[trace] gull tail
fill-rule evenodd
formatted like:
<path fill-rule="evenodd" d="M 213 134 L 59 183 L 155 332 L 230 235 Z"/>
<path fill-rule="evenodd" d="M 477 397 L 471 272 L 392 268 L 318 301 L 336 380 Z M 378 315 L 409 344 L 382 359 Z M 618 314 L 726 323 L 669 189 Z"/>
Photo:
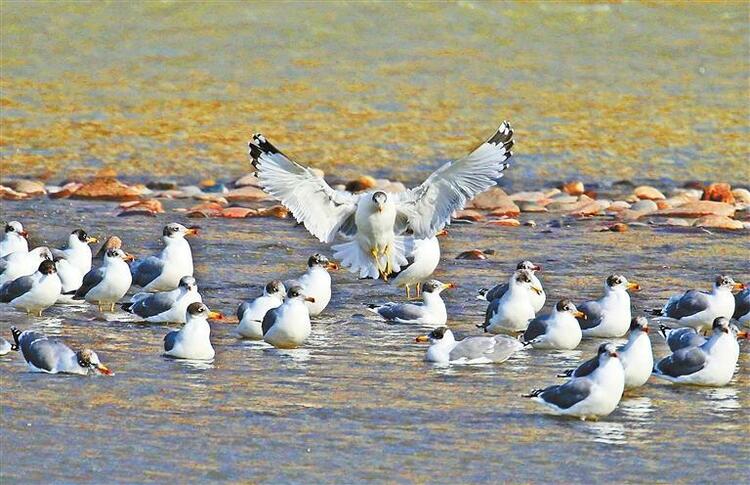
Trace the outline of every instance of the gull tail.
<path fill-rule="evenodd" d="M 476 298 L 477 300 L 481 300 L 488 301 L 487 299 L 487 295 L 489 292 L 489 288 L 480 288 L 477 293 Z"/>
<path fill-rule="evenodd" d="M 357 239 L 348 242 L 332 246 L 334 253 L 334 259 L 339 260 L 342 266 L 348 268 L 350 272 L 359 274 L 359 278 L 368 278 L 377 279 L 381 276 L 378 263 L 382 269 L 386 267 L 387 259 L 387 255 L 381 255 L 377 264 L 369 253 Z M 408 265 L 408 261 L 406 255 L 412 251 L 413 241 L 411 237 L 400 236 L 396 236 L 392 245 L 392 249 L 390 253 L 390 265 L 392 273 L 400 271 L 402 266 Z"/>
<path fill-rule="evenodd" d="M 522 394 L 521 397 L 530 398 L 538 397 L 541 393 L 543 393 L 545 389 L 533 389 L 527 394 Z"/>
<path fill-rule="evenodd" d="M 13 337 L 14 343 L 14 344 L 10 346 L 13 351 L 18 351 L 20 348 L 20 335 L 23 333 L 19 329 L 14 326 L 11 327 L 11 332 Z"/>
<path fill-rule="evenodd" d="M 567 378 L 572 377 L 575 370 L 576 369 L 568 369 L 558 374 L 557 375 L 558 378 Z"/>

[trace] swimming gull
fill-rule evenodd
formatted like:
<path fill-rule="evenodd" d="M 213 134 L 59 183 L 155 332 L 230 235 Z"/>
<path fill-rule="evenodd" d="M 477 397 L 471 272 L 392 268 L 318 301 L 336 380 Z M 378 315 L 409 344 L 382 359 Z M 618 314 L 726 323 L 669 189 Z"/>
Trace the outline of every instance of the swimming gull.
<path fill-rule="evenodd" d="M 546 299 L 546 295 L 541 282 L 538 278 L 536 274 L 542 270 L 541 266 L 535 264 L 527 260 L 519 263 L 516 268 L 518 270 L 525 269 L 531 271 L 533 286 L 541 290 L 541 294 L 535 291 L 530 291 L 528 295 L 537 314 L 544 306 Z M 494 286 L 490 289 L 482 288 L 478 291 L 477 299 L 491 302 L 502 297 L 502 296 L 508 289 L 508 282 Z"/>
<path fill-rule="evenodd" d="M 134 285 L 142 287 L 146 291 L 168 291 L 176 289 L 182 276 L 193 276 L 193 262 L 191 249 L 189 243 L 185 240 L 185 236 L 197 235 L 198 231 L 194 228 L 188 228 L 178 223 L 170 223 L 164 227 L 162 239 L 165 245 L 164 249 L 158 255 L 135 261 L 131 266 Z"/>
<path fill-rule="evenodd" d="M 531 270 L 522 269 L 515 271 L 508 282 L 508 290 L 501 297 L 494 300 L 490 303 L 485 313 L 485 320 L 483 324 L 478 324 L 477 327 L 483 328 L 485 332 L 496 333 L 512 333 L 525 331 L 530 321 L 535 318 L 535 308 L 529 297 L 530 291 L 539 294 L 543 291 L 533 283 L 533 274 Z"/>
<path fill-rule="evenodd" d="M 583 336 L 576 317 L 580 318 L 584 316 L 570 300 L 564 299 L 558 302 L 551 313 L 537 317 L 530 322 L 522 337 L 523 342 L 531 345 L 535 348 L 546 349 L 573 350 L 578 346 Z"/>
<path fill-rule="evenodd" d="M 476 364 L 499 363 L 504 362 L 514 353 L 525 346 L 516 339 L 505 336 L 473 336 L 456 342 L 451 330 L 446 327 L 439 327 L 426 336 L 416 337 L 416 342 L 424 342 L 429 341 L 431 345 L 426 352 L 425 361 L 443 364 L 465 364 L 469 365 Z"/>
<path fill-rule="evenodd" d="M 191 304 L 197 302 L 202 302 L 202 297 L 199 292 L 195 278 L 191 276 L 184 276 L 179 283 L 178 288 L 170 291 L 153 293 L 143 292 L 133 295 L 130 302 L 122 304 L 123 310 L 138 316 L 148 323 L 185 323 L 187 307 Z"/>
<path fill-rule="evenodd" d="M 281 305 L 268 311 L 263 318 L 262 327 L 264 341 L 278 348 L 289 349 L 301 346 L 307 339 L 311 332 L 311 327 L 309 313 L 306 302 L 314 302 L 314 298 L 305 295 L 300 286 L 292 286 L 287 291 L 287 297 Z"/>
<path fill-rule="evenodd" d="M 731 277 L 720 275 L 714 279 L 711 293 L 706 293 L 696 290 L 690 290 L 680 295 L 672 296 L 663 308 L 654 313 L 660 316 L 659 320 L 667 321 L 676 321 L 679 326 L 691 327 L 700 331 L 711 327 L 716 318 L 720 317 L 731 318 L 735 310 L 735 299 L 731 291 L 744 289 L 744 284 L 736 283 Z"/>
<path fill-rule="evenodd" d="M 278 280 L 273 280 L 265 285 L 263 294 L 251 301 L 245 302 L 239 305 L 237 312 L 237 317 L 239 321 L 237 332 L 243 337 L 255 340 L 263 340 L 262 321 L 268 311 L 279 306 L 283 303 L 286 293 L 286 289 L 283 283 Z"/>
<path fill-rule="evenodd" d="M 19 277 L 0 286 L 0 302 L 10 304 L 16 309 L 41 316 L 43 311 L 53 305 L 59 297 L 61 290 L 61 283 L 56 271 L 54 263 L 46 259 L 39 266 L 37 271 L 31 275 Z"/>
<path fill-rule="evenodd" d="M 584 337 L 621 337 L 628 332 L 631 320 L 631 308 L 629 291 L 640 291 L 640 286 L 636 283 L 630 282 L 622 275 L 612 274 L 605 280 L 604 291 L 604 296 L 598 300 L 585 302 L 577 308 L 587 316 L 578 320 Z"/>
<path fill-rule="evenodd" d="M 66 345 L 58 340 L 53 340 L 38 332 L 30 331 L 22 332 L 15 327 L 11 327 L 12 334 L 15 342 L 14 350 L 20 350 L 29 368 L 34 372 L 54 374 L 61 373 L 86 375 L 90 372 L 112 375 L 112 371 L 100 362 L 98 355 L 90 349 L 85 349 L 74 351 Z"/>
<path fill-rule="evenodd" d="M 180 330 L 169 332 L 164 338 L 164 354 L 177 359 L 200 360 L 211 360 L 216 356 L 210 340 L 210 326 L 208 322 L 208 318 L 219 318 L 219 313 L 211 312 L 205 304 L 198 302 L 194 302 L 187 306 L 185 319 L 186 323 Z"/>
<path fill-rule="evenodd" d="M 446 289 L 456 287 L 451 283 L 445 284 L 437 280 L 429 280 L 423 284 L 422 293 L 422 302 L 414 303 L 398 303 L 390 302 L 383 304 L 367 304 L 368 310 L 379 315 L 386 320 L 398 323 L 426 325 L 436 327 L 444 326 L 447 321 L 447 310 L 440 294 Z"/>

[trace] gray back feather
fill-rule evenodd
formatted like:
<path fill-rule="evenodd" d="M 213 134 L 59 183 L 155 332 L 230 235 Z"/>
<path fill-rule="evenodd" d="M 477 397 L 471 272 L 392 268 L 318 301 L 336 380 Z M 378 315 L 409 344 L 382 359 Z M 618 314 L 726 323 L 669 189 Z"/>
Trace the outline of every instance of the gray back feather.
<path fill-rule="evenodd" d="M 135 314 L 141 317 L 146 318 L 158 315 L 169 310 L 176 301 L 175 297 L 169 292 L 159 292 L 139 300 L 131 306 L 130 311 Z"/>
<path fill-rule="evenodd" d="M 0 302 L 7 303 L 24 294 L 31 290 L 33 286 L 33 278 L 30 276 L 23 276 L 6 283 L 0 287 Z"/>
<path fill-rule="evenodd" d="M 577 319 L 582 330 L 593 328 L 601 324 L 603 313 L 602 306 L 596 301 L 588 301 L 577 307 L 579 311 L 583 312 L 586 316 L 586 319 L 578 318 Z"/>
<path fill-rule="evenodd" d="M 155 256 L 150 256 L 142 260 L 135 262 L 131 267 L 131 273 L 133 280 L 133 284 L 139 286 L 144 287 L 157 278 L 162 272 L 164 264 L 162 260 Z"/>
<path fill-rule="evenodd" d="M 588 397 L 590 393 L 592 385 L 588 379 L 572 379 L 564 384 L 551 386 L 545 389 L 540 395 L 544 400 L 562 409 L 567 409 Z"/>
<path fill-rule="evenodd" d="M 495 286 L 488 291 L 485 297 L 487 301 L 492 301 L 500 298 L 508 291 L 509 287 L 508 283 L 504 283 Z"/>
<path fill-rule="evenodd" d="M 277 318 L 278 309 L 270 309 L 265 315 L 262 322 L 262 332 L 264 336 L 276 322 Z"/>
<path fill-rule="evenodd" d="M 179 332 L 177 331 L 170 331 L 164 338 L 164 348 L 167 352 L 172 350 L 175 346 Z"/>
<path fill-rule="evenodd" d="M 660 373 L 676 378 L 682 376 L 689 375 L 699 371 L 705 366 L 706 358 L 705 354 L 701 348 L 697 347 L 682 348 L 669 356 L 663 359 L 657 363 L 656 368 Z"/>
<path fill-rule="evenodd" d="M 696 290 L 689 290 L 683 294 L 683 296 L 678 299 L 676 298 L 670 301 L 665 309 L 665 316 L 675 319 L 680 319 L 700 312 L 704 310 L 708 307 L 709 302 L 706 294 Z"/>
<path fill-rule="evenodd" d="M 75 294 L 75 298 L 81 298 L 85 297 L 88 292 L 93 288 L 103 281 L 104 277 L 104 269 L 100 267 L 91 270 L 85 275 L 83 279 L 82 286 L 77 290 Z"/>

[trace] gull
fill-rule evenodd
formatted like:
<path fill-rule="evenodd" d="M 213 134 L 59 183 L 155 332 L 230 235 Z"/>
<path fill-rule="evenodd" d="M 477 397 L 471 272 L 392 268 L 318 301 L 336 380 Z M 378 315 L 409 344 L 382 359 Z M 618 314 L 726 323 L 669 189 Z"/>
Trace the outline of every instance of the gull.
<path fill-rule="evenodd" d="M 430 278 L 440 261 L 440 248 L 438 237 L 447 235 L 447 231 L 443 229 L 436 234 L 436 236 L 424 239 L 415 239 L 412 245 L 413 247 L 411 253 L 407 255 L 408 265 L 400 270 L 391 281 L 392 285 L 405 288 L 407 299 L 411 299 L 410 287 L 415 285 L 416 296 L 420 296 L 422 283 Z"/>
<path fill-rule="evenodd" d="M 61 283 L 56 271 L 54 263 L 46 259 L 39 266 L 37 271 L 31 275 L 23 276 L 9 282 L 4 283 L 0 288 L 0 302 L 8 303 L 18 310 L 22 310 L 30 314 L 42 315 L 42 311 L 53 305 L 59 297 L 61 289 Z"/>
<path fill-rule="evenodd" d="M 429 280 L 423 284 L 422 293 L 422 302 L 398 304 L 393 302 L 382 304 L 367 304 L 368 310 L 379 315 L 387 321 L 408 324 L 416 324 L 437 327 L 445 326 L 447 319 L 447 311 L 440 294 L 444 289 L 455 288 L 453 283 L 443 283 L 437 280 Z"/>
<path fill-rule="evenodd" d="M 735 311 L 732 317 L 746 326 L 750 326 L 750 288 L 747 287 L 735 295 Z"/>
<path fill-rule="evenodd" d="M 187 307 L 193 303 L 202 302 L 202 297 L 199 292 L 195 278 L 191 276 L 184 276 L 175 290 L 153 293 L 143 292 L 134 294 L 130 302 L 122 304 L 123 311 L 142 317 L 143 321 L 153 323 L 185 323 Z"/>
<path fill-rule="evenodd" d="M 0 285 L 13 280 L 19 277 L 33 274 L 44 260 L 52 260 L 52 255 L 50 251 L 47 247 L 37 247 L 27 252 L 17 251 L 6 256 L 0 259 Z"/>
<path fill-rule="evenodd" d="M 127 292 L 131 285 L 132 278 L 127 261 L 132 261 L 134 257 L 119 249 L 111 249 L 106 252 L 103 264 L 99 267 L 91 270 L 84 276 L 82 286 L 75 292 L 75 299 L 79 300 L 83 299 L 92 304 L 96 304 L 101 311 L 109 305 L 109 311 L 114 311 L 115 303 L 121 299 Z"/>
<path fill-rule="evenodd" d="M 307 301 L 310 316 L 319 316 L 327 306 L 331 298 L 331 277 L 328 270 L 338 270 L 338 265 L 330 261 L 327 257 L 320 254 L 315 254 L 308 259 L 308 270 L 296 280 L 289 281 L 285 283 L 285 287 L 300 286 L 305 295 L 313 298 L 315 302 Z"/>
<path fill-rule="evenodd" d="M 627 343 L 617 347 L 617 351 L 624 370 L 624 385 L 626 390 L 636 388 L 645 384 L 651 375 L 653 366 L 653 353 L 650 339 L 648 335 L 649 329 L 648 322 L 645 317 L 640 316 L 632 319 Z M 585 362 L 574 369 L 568 369 L 557 377 L 577 377 L 590 373 L 592 368 L 598 365 L 598 356 Z"/>
<path fill-rule="evenodd" d="M 600 345 L 594 365 L 587 366 L 586 372 L 582 372 L 561 385 L 555 385 L 542 389 L 536 389 L 523 396 L 545 405 L 552 409 L 555 414 L 574 416 L 578 417 L 582 420 L 609 415 L 617 406 L 622 396 L 624 389 L 624 371 L 614 344 L 607 343 Z"/>
<path fill-rule="evenodd" d="M 199 302 L 194 302 L 187 306 L 185 319 L 186 323 L 180 330 L 169 332 L 164 339 L 164 355 L 178 359 L 199 360 L 212 360 L 216 354 L 210 342 L 210 326 L 208 322 L 208 318 L 219 318 L 219 313 L 209 311 L 207 306 Z"/>
<path fill-rule="evenodd" d="M 20 350 L 29 368 L 34 372 L 54 374 L 61 373 L 85 375 L 91 372 L 100 373 L 106 375 L 113 375 L 112 371 L 100 362 L 99 358 L 95 352 L 89 349 L 74 351 L 58 340 L 52 340 L 40 333 L 31 331 L 22 332 L 15 327 L 11 327 L 12 334 L 15 342 L 14 350 Z"/>
<path fill-rule="evenodd" d="M 238 307 L 237 314 L 239 324 L 236 331 L 243 337 L 256 340 L 263 340 L 262 322 L 267 312 L 272 309 L 278 307 L 283 303 L 286 292 L 284 284 L 278 280 L 273 280 L 267 284 L 264 288 L 263 294 L 250 302 L 244 302 Z"/>
<path fill-rule="evenodd" d="M 499 298 L 492 301 L 485 312 L 485 320 L 483 324 L 478 324 L 477 328 L 483 328 L 485 332 L 495 333 L 511 333 L 525 331 L 530 321 L 535 318 L 535 308 L 529 297 L 530 292 L 541 294 L 542 290 L 533 283 L 533 274 L 530 270 L 522 269 L 514 272 L 508 283 L 508 290 Z"/>
<path fill-rule="evenodd" d="M 443 364 L 477 364 L 500 363 L 505 361 L 514 353 L 525 346 L 516 339 L 504 336 L 473 336 L 456 342 L 452 332 L 446 327 L 439 327 L 426 336 L 416 337 L 416 342 L 431 342 L 426 354 L 425 361 Z"/>
<path fill-rule="evenodd" d="M 185 236 L 195 235 L 199 232 L 194 228 L 187 228 L 180 224 L 172 223 L 164 226 L 162 239 L 166 247 L 156 256 L 150 256 L 142 260 L 135 261 L 131 266 L 131 270 L 134 285 L 143 287 L 144 291 L 167 291 L 175 289 L 183 276 L 193 276 L 193 262 L 191 249 L 189 243 L 185 240 Z"/>
<path fill-rule="evenodd" d="M 604 296 L 597 301 L 589 301 L 579 305 L 578 309 L 586 315 L 585 319 L 581 318 L 579 321 L 584 337 L 620 337 L 626 334 L 629 328 L 631 320 L 631 308 L 628 290 L 638 291 L 641 287 L 636 283 L 631 283 L 622 275 L 613 274 L 606 279 L 604 287 Z"/>
<path fill-rule="evenodd" d="M 575 349 L 581 341 L 582 333 L 577 318 L 585 317 L 570 300 L 564 299 L 557 303 L 554 310 L 549 314 L 538 317 L 530 322 L 522 337 L 524 343 L 531 345 L 535 348 L 569 350 Z"/>
<path fill-rule="evenodd" d="M 331 243 L 339 233 L 350 240 L 334 247 L 334 257 L 362 278 L 387 279 L 392 272 L 397 272 L 408 263 L 407 258 L 411 238 L 424 239 L 434 237 L 450 220 L 454 211 L 462 209 L 469 200 L 493 186 L 509 165 L 508 161 L 512 155 L 513 132 L 507 120 L 501 124 L 496 133 L 467 156 L 457 161 L 446 163 L 430 175 L 421 185 L 401 193 L 389 193 L 379 190 L 356 194 L 332 189 L 323 178 L 284 155 L 261 134 L 254 134 L 249 144 L 249 155 L 263 189 L 289 209 L 298 222 L 302 222 L 310 233 L 324 243 Z M 411 231 L 411 236 L 404 237 L 406 231 Z"/>
<path fill-rule="evenodd" d="M 287 291 L 287 298 L 281 305 L 268 311 L 263 318 L 262 324 L 263 340 L 277 348 L 288 349 L 299 347 L 306 341 L 311 332 L 311 327 L 309 313 L 306 302 L 314 303 L 314 298 L 305 295 L 300 286 L 292 286 Z"/>
<path fill-rule="evenodd" d="M 747 338 L 747 332 L 741 332 L 724 317 L 719 317 L 714 320 L 712 336 L 700 346 L 682 348 L 662 359 L 654 366 L 653 375 L 677 384 L 687 384 L 707 386 L 723 386 L 729 383 L 734 373 L 739 355 L 738 337 Z"/>
<path fill-rule="evenodd" d="M 81 275 L 84 275 L 90 271 L 92 266 L 92 252 L 89 245 L 98 241 L 95 237 L 91 237 L 82 229 L 76 229 L 69 235 L 66 248 L 60 249 L 52 249 L 53 256 L 66 259 L 78 269 Z"/>
<path fill-rule="evenodd" d="M 741 283 L 737 283 L 730 277 L 720 275 L 715 278 L 711 293 L 706 293 L 696 290 L 690 290 L 680 295 L 672 296 L 663 308 L 654 312 L 661 317 L 660 320 L 667 320 L 676 321 L 679 326 L 691 327 L 700 331 L 711 327 L 716 318 L 720 317 L 731 318 L 735 310 L 735 299 L 731 290 L 742 290 L 745 286 Z"/>
<path fill-rule="evenodd" d="M 74 304 L 78 302 L 74 297 L 76 291 L 83 283 L 83 277 L 85 273 L 81 273 L 79 269 L 68 260 L 59 256 L 55 256 L 53 260 L 62 285 L 61 295 L 58 298 L 57 303 L 64 304 Z"/>
<path fill-rule="evenodd" d="M 11 221 L 5 225 L 3 238 L 0 242 L 0 257 L 4 257 L 14 252 L 20 251 L 25 253 L 28 252 L 28 240 L 27 242 L 28 233 L 23 228 L 22 224 L 17 221 Z"/>
<path fill-rule="evenodd" d="M 541 290 L 541 294 L 530 290 L 529 295 L 535 312 L 539 312 L 544 306 L 546 299 L 546 295 L 542 285 L 535 273 L 542 270 L 541 266 L 535 264 L 530 261 L 523 261 L 517 264 L 516 270 L 520 270 L 525 269 L 531 271 L 533 286 Z M 495 286 L 490 289 L 482 288 L 478 291 L 477 299 L 491 302 L 501 297 L 508 289 L 508 283 L 503 283 Z"/>
<path fill-rule="evenodd" d="M 5 339 L 1 337 L 0 338 L 0 356 L 2 356 L 8 354 L 12 349 L 13 351 L 13 346 Z"/>
<path fill-rule="evenodd" d="M 660 324 L 659 327 L 659 333 L 664 337 L 669 348 L 673 353 L 683 348 L 700 346 L 707 341 L 705 337 L 692 327 L 682 327 L 674 329 L 666 325 Z"/>

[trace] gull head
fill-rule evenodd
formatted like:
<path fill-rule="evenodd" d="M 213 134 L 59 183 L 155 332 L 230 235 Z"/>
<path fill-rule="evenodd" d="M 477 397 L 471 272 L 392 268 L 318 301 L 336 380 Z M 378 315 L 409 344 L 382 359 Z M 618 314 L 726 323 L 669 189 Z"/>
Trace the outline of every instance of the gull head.
<path fill-rule="evenodd" d="M 5 233 L 9 235 L 12 234 L 16 234 L 22 237 L 27 237 L 29 233 L 25 232 L 21 223 L 17 221 L 12 221 L 7 223 L 5 227 Z"/>
<path fill-rule="evenodd" d="M 372 196 L 372 201 L 375 203 L 377 212 L 382 212 L 385 205 L 388 200 L 388 197 L 386 193 L 382 191 L 375 191 Z"/>
<path fill-rule="evenodd" d="M 340 269 L 336 263 L 330 261 L 326 256 L 316 253 L 308 258 L 308 267 L 311 268 L 317 267 L 321 267 L 328 270 L 335 270 Z"/>
<path fill-rule="evenodd" d="M 586 315 L 582 312 L 578 310 L 574 304 L 568 299 L 561 299 L 556 305 L 556 311 L 560 313 L 569 313 L 577 318 L 581 318 L 586 319 Z"/>
<path fill-rule="evenodd" d="M 610 358 L 618 358 L 619 356 L 617 351 L 617 347 L 611 343 L 604 343 L 599 346 L 597 353 L 599 358 L 599 362 L 603 364 L 605 362 Z"/>
<path fill-rule="evenodd" d="M 180 280 L 178 286 L 180 288 L 182 288 L 189 292 L 192 291 L 197 290 L 197 282 L 193 276 L 183 276 Z"/>
<path fill-rule="evenodd" d="M 198 234 L 198 228 L 196 227 L 187 228 L 181 224 L 175 223 L 170 223 L 165 226 L 163 230 L 163 236 L 168 240 L 172 240 Z"/>
<path fill-rule="evenodd" d="M 532 280 L 533 273 L 529 270 L 525 269 L 521 269 L 516 271 L 511 279 L 511 284 L 528 288 L 530 290 L 539 295 L 543 293 L 542 289 L 535 286 Z"/>
<path fill-rule="evenodd" d="M 426 294 L 430 294 L 432 293 L 436 294 L 440 294 L 443 290 L 456 287 L 456 285 L 452 283 L 443 283 L 437 280 L 429 280 L 423 283 L 422 288 L 422 292 Z"/>
<path fill-rule="evenodd" d="M 87 349 L 83 349 L 76 353 L 77 362 L 82 367 L 94 370 L 96 372 L 106 375 L 112 375 L 113 373 L 111 370 L 101 363 L 97 355 L 93 350 Z"/>
<path fill-rule="evenodd" d="M 631 320 L 630 329 L 631 332 L 635 332 L 640 331 L 645 333 L 649 333 L 649 326 L 648 321 L 644 316 L 635 317 Z"/>
<path fill-rule="evenodd" d="M 736 290 L 742 290 L 745 288 L 745 284 L 735 282 L 731 277 L 726 276 L 722 275 L 718 275 L 715 280 L 714 284 L 714 288 L 718 290 L 718 289 L 731 291 Z"/>
<path fill-rule="evenodd" d="M 525 269 L 534 272 L 540 272 L 542 271 L 542 267 L 531 262 L 531 261 L 526 260 L 519 263 L 518 264 L 516 269 L 519 270 Z"/>
<path fill-rule="evenodd" d="M 46 260 L 42 261 L 38 268 L 38 272 L 44 275 L 48 275 L 56 273 L 57 271 L 56 267 L 53 261 L 45 259 Z"/>
<path fill-rule="evenodd" d="M 131 255 L 125 252 L 121 249 L 116 248 L 114 249 L 108 249 L 105 254 L 105 259 L 111 260 L 115 260 L 120 259 L 124 261 L 129 262 L 134 260 L 134 256 Z"/>
<path fill-rule="evenodd" d="M 638 291 L 641 289 L 639 284 L 633 282 L 629 282 L 624 276 L 617 274 L 612 274 L 606 279 L 606 283 L 605 288 L 609 290 L 617 290 L 626 291 L 630 290 L 634 291 Z"/>
<path fill-rule="evenodd" d="M 279 280 L 273 280 L 266 284 L 264 292 L 265 291 L 266 296 L 267 295 L 280 297 L 278 298 L 283 299 L 286 293 L 286 290 L 283 283 Z"/>
<path fill-rule="evenodd" d="M 71 242 L 76 241 L 80 242 L 84 244 L 90 244 L 98 242 L 98 239 L 94 237 L 90 237 L 85 230 L 81 229 L 77 229 L 72 232 L 70 238 Z"/>
<path fill-rule="evenodd" d="M 451 330 L 443 326 L 444 327 L 439 327 L 430 332 L 429 334 L 416 337 L 415 341 L 418 343 L 430 342 L 431 344 L 435 344 L 441 342 L 451 342 L 455 340 Z"/>
<path fill-rule="evenodd" d="M 309 302 L 314 303 L 315 301 L 314 297 L 309 297 L 305 295 L 301 286 L 293 286 L 288 289 L 287 294 L 287 299 L 298 299 Z"/>

